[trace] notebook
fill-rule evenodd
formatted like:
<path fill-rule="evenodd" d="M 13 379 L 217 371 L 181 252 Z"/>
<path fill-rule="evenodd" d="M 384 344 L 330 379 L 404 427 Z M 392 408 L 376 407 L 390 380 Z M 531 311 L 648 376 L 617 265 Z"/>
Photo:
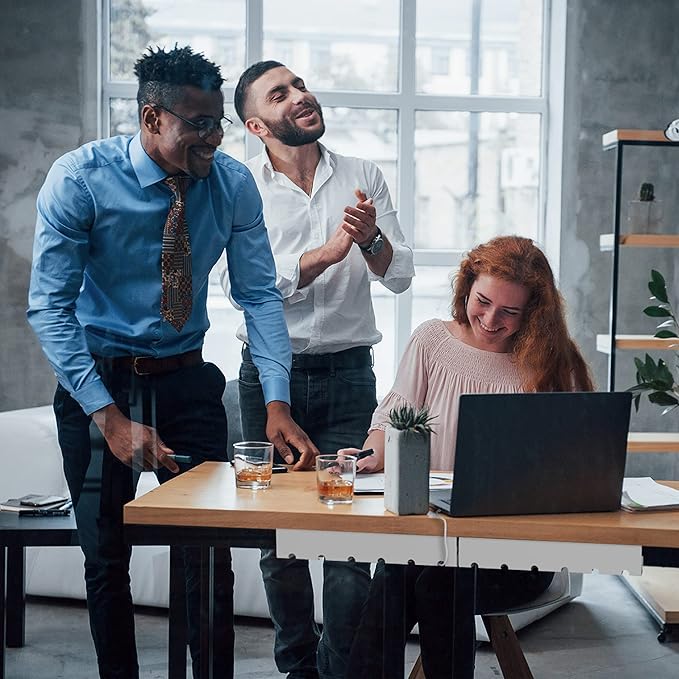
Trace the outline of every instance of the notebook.
<path fill-rule="evenodd" d="M 567 393 L 491 394 L 462 395 L 460 399 L 456 452 L 452 490 L 430 492 L 430 505 L 452 516 L 477 516 L 612 511 L 620 509 L 632 395 L 625 392 Z"/>

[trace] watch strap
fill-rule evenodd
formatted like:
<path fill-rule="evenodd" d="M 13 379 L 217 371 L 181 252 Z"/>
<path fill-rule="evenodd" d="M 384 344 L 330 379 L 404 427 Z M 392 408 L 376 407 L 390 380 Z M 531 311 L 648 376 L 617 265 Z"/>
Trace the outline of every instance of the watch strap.
<path fill-rule="evenodd" d="M 373 246 L 378 240 L 382 238 L 382 233 L 379 227 L 376 227 L 377 230 L 375 235 L 367 245 L 363 245 L 357 244 L 362 251 L 367 252 L 371 250 Z"/>

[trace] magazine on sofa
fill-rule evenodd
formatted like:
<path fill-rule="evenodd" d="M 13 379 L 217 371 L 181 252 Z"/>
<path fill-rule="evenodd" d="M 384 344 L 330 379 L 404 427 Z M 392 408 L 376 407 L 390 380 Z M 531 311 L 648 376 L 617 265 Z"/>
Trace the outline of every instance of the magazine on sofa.
<path fill-rule="evenodd" d="M 72 504 L 70 500 L 64 496 L 52 495 L 29 494 L 18 498 L 11 498 L 6 500 L 0 504 L 0 511 L 13 512 L 23 516 L 50 516 L 69 515 Z"/>

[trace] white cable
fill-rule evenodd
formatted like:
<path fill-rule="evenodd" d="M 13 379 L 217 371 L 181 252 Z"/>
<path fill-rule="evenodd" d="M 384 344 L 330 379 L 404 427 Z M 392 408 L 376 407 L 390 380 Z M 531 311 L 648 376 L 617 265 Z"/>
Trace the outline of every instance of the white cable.
<path fill-rule="evenodd" d="M 434 517 L 442 521 L 443 525 L 443 534 L 444 560 L 436 562 L 438 566 L 446 567 L 448 563 L 449 553 L 447 541 L 447 523 L 446 518 L 439 512 L 434 513 Z"/>

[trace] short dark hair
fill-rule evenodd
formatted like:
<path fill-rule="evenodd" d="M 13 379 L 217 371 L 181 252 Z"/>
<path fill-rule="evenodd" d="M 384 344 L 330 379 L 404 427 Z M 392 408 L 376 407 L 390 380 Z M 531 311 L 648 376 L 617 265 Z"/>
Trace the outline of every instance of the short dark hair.
<path fill-rule="evenodd" d="M 139 82 L 137 97 L 139 113 L 145 104 L 157 104 L 171 108 L 182 95 L 182 87 L 191 86 L 210 91 L 219 91 L 224 81 L 221 75 L 219 66 L 209 60 L 201 53 L 194 53 L 190 46 L 180 47 L 176 46 L 167 52 L 158 45 L 155 50 L 149 47 L 147 52 L 135 63 L 134 72 Z"/>
<path fill-rule="evenodd" d="M 234 106 L 237 114 L 243 123 L 246 121 L 245 111 L 245 106 L 250 86 L 265 73 L 273 68 L 284 67 L 286 66 L 278 61 L 268 60 L 254 63 L 244 71 L 240 77 L 235 89 L 234 98 Z"/>

